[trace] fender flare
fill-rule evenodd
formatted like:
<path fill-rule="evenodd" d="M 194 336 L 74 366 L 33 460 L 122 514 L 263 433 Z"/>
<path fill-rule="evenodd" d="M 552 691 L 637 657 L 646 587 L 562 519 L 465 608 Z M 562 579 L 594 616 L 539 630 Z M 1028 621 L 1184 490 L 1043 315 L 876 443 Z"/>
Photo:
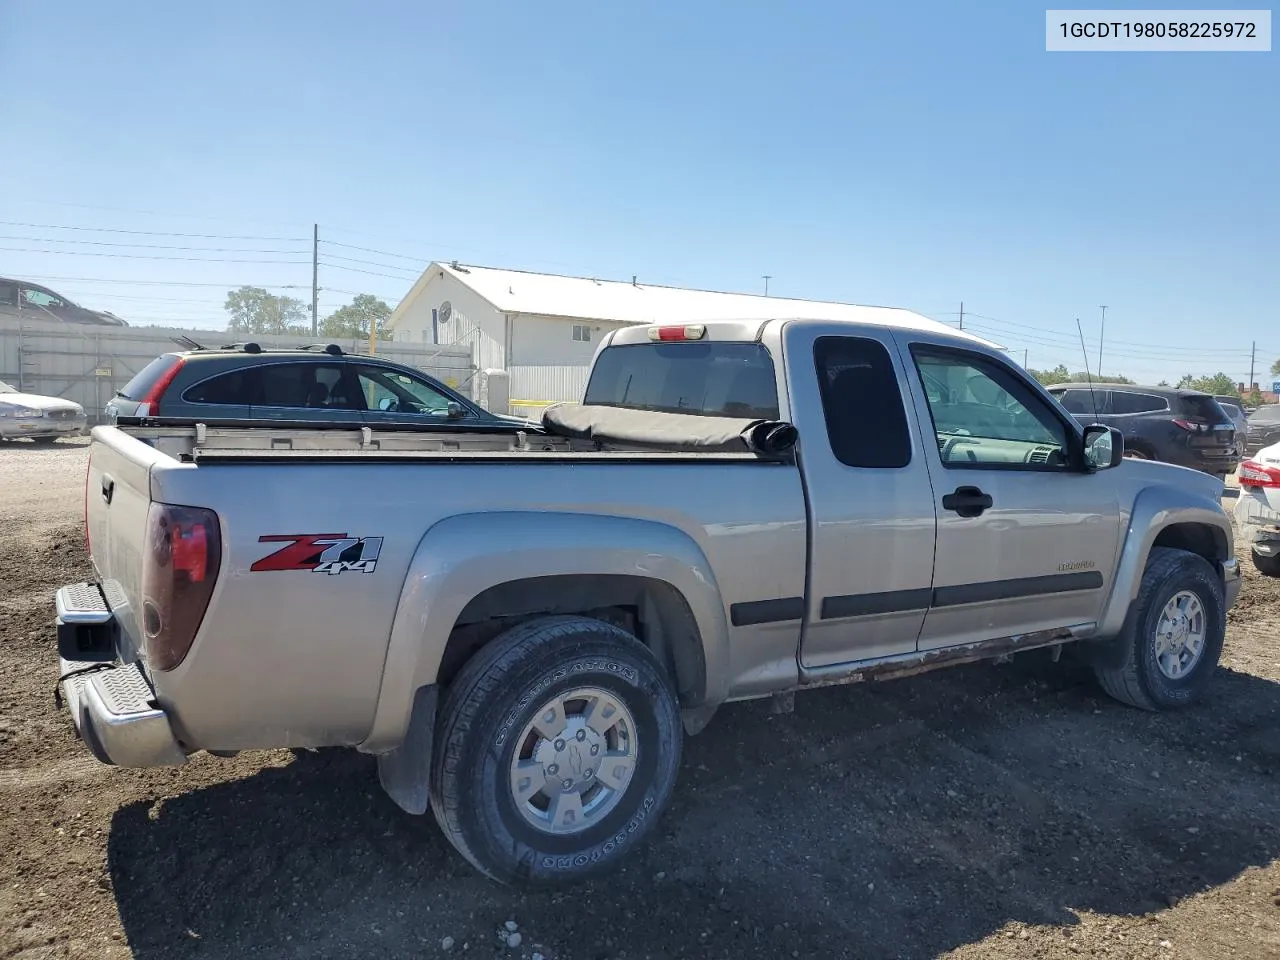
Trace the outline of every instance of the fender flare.
<path fill-rule="evenodd" d="M 716 704 L 727 698 L 730 669 L 728 624 L 720 592 L 706 554 L 690 536 L 675 526 L 657 521 L 582 513 L 513 511 L 459 514 L 436 523 L 425 532 L 410 562 L 391 629 L 377 705 L 369 733 L 358 749 L 375 754 L 395 748 L 406 735 L 417 689 L 435 683 L 439 665 L 453 628 L 466 605 L 483 591 L 506 582 L 544 576 L 609 574 L 640 577 L 667 583 L 683 597 L 699 629 L 706 672 L 705 703 Z"/>
<path fill-rule="evenodd" d="M 1164 530 L 1179 524 L 1200 524 L 1212 528 L 1224 560 L 1232 555 L 1233 533 L 1229 519 L 1217 502 L 1186 490 L 1163 486 L 1143 488 L 1135 500 L 1119 555 L 1111 591 L 1098 624 L 1096 636 L 1100 638 L 1114 637 L 1122 631 L 1131 605 L 1139 591 L 1144 570 L 1154 542 Z"/>

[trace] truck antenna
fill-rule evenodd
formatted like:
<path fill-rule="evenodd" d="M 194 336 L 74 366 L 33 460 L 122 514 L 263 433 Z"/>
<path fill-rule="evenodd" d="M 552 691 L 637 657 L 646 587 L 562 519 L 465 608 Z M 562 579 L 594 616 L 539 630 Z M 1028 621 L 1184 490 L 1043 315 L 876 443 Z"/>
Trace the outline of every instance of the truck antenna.
<path fill-rule="evenodd" d="M 1083 353 L 1086 377 L 1089 387 L 1093 410 L 1093 414 L 1095 418 L 1099 415 L 1096 400 L 1096 395 L 1094 391 L 1092 378 L 1089 369 L 1089 362 L 1081 325 L 1078 317 L 1076 320 Z"/>

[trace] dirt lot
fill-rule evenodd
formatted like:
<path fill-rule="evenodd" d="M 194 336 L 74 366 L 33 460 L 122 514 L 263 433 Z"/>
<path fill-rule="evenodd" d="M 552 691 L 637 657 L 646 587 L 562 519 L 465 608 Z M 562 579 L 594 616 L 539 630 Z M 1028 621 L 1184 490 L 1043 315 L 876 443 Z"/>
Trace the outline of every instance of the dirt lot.
<path fill-rule="evenodd" d="M 1006 667 L 979 665 L 886 684 L 822 690 L 799 697 L 795 714 L 772 718 L 759 703 L 730 707 L 688 745 L 676 799 L 657 837 L 618 874 L 580 890 L 522 895 L 481 880 L 445 845 L 432 819 L 404 816 L 379 791 L 371 758 L 343 751 L 254 753 L 224 761 L 203 755 L 182 769 L 134 772 L 97 765 L 75 739 L 68 716 L 53 706 L 52 589 L 86 576 L 81 522 L 85 450 L 74 443 L 43 450 L 14 444 L 0 450 L 0 819 L 0 958 L 491 957 L 553 958 L 786 957 L 1280 957 L 1280 581 L 1262 579 L 1251 569 L 1231 621 L 1223 666 L 1206 705 L 1172 716 L 1147 715 L 1105 699 L 1079 667 L 1031 655 Z M 521 944 L 509 948 L 498 932 L 509 919 L 517 923 Z"/>

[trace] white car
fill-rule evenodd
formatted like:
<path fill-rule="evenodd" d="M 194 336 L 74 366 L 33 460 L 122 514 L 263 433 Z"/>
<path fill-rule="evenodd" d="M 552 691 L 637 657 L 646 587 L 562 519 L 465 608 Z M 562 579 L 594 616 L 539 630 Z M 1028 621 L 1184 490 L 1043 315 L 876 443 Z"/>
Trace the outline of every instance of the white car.
<path fill-rule="evenodd" d="M 1258 570 L 1267 576 L 1280 576 L 1280 443 L 1275 443 L 1261 449 L 1239 465 L 1236 474 L 1240 489 L 1234 513 L 1237 524 L 1250 535 L 1253 562 Z"/>
<path fill-rule="evenodd" d="M 84 408 L 80 404 L 61 398 L 25 393 L 0 380 L 0 439 L 9 440 L 26 437 L 38 442 L 55 442 L 59 437 L 82 435 L 87 431 L 87 419 Z"/>

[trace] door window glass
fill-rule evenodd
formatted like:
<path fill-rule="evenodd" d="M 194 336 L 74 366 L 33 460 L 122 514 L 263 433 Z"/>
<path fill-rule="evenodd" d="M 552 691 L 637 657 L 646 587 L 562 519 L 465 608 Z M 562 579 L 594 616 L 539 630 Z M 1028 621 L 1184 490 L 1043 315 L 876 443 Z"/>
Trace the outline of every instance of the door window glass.
<path fill-rule="evenodd" d="M 912 352 L 927 400 L 943 465 L 950 468 L 993 467 L 1035 469 L 1062 469 L 1069 461 L 1068 430 L 1065 424 L 1029 385 L 1004 366 L 989 359 L 961 352 L 915 347 Z"/>
<path fill-rule="evenodd" d="M 23 288 L 22 293 L 23 299 L 26 304 L 41 308 L 48 308 L 65 306 L 65 302 L 59 298 L 45 291 L 33 288 Z"/>
<path fill-rule="evenodd" d="M 237 405 L 248 406 L 254 402 L 253 389 L 257 379 L 255 369 L 232 372 L 215 377 L 193 386 L 184 393 L 183 399 L 187 402 L 226 405 Z"/>
<path fill-rule="evenodd" d="M 360 391 L 369 410 L 446 417 L 451 399 L 427 382 L 396 370 L 372 366 L 359 366 L 356 373 Z"/>
<path fill-rule="evenodd" d="M 268 364 L 259 368 L 260 394 L 254 401 L 254 406 L 320 409 L 359 409 L 358 400 L 348 396 L 345 389 L 342 366 L 338 364 L 306 363 Z"/>
<path fill-rule="evenodd" d="M 1113 391 L 1111 398 L 1112 414 L 1137 414 L 1168 410 L 1169 406 L 1165 398 L 1148 394 L 1119 391 Z"/>
<path fill-rule="evenodd" d="M 851 467 L 876 468 L 897 468 L 907 466 L 911 457 L 911 443 L 905 410 L 896 373 L 888 351 L 878 341 L 849 337 L 819 337 L 815 343 L 814 355 L 827 432 L 833 453 L 840 462 Z"/>

